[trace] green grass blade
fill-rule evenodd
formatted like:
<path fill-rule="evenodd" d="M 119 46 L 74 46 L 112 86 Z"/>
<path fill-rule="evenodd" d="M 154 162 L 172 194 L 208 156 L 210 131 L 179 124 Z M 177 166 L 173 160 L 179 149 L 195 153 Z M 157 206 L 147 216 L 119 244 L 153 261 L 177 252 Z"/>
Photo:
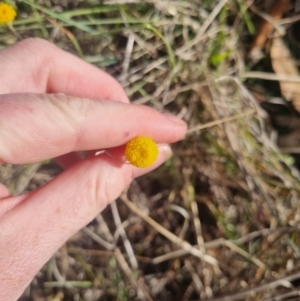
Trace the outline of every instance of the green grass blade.
<path fill-rule="evenodd" d="M 72 20 L 67 18 L 61 14 L 53 12 L 52 10 L 45 8 L 37 4 L 31 2 L 27 0 L 23 0 L 21 1 L 31 6 L 32 7 L 40 10 L 51 17 L 59 20 L 67 24 L 75 27 L 83 31 L 90 33 L 96 33 L 98 32 L 88 26 L 84 25 L 77 21 Z"/>
<path fill-rule="evenodd" d="M 79 9 L 68 11 L 61 13 L 61 15 L 67 18 L 70 18 L 76 16 L 88 15 L 100 13 L 110 12 L 115 11 L 117 11 L 121 8 L 118 6 L 104 6 L 102 7 L 97 7 L 91 8 Z"/>

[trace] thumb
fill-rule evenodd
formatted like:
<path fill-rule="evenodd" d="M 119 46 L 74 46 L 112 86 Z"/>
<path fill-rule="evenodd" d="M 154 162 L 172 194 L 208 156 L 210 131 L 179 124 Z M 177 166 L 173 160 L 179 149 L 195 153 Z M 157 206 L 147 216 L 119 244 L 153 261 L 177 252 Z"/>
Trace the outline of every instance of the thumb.
<path fill-rule="evenodd" d="M 129 185 L 133 177 L 149 171 L 148 169 L 142 171 L 128 164 L 123 164 L 106 155 L 91 157 L 77 163 L 40 189 L 27 195 L 8 198 L 3 200 L 6 204 L 11 203 L 14 207 L 0 219 L 0 255 L 0 287 L 0 300 L 16 300 L 22 293 L 28 284 L 41 268 L 60 247 L 64 244 L 66 240 L 87 224 L 111 202 L 117 198 L 125 187 Z M 160 149 L 158 161 L 150 168 L 155 168 L 170 156 L 170 149 L 164 145 Z M 112 151 L 117 156 L 118 148 Z"/>

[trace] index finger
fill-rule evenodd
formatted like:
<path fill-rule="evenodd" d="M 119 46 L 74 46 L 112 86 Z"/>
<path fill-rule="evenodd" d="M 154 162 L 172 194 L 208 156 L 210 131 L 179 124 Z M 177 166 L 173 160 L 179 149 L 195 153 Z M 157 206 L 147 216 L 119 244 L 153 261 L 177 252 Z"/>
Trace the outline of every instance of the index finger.
<path fill-rule="evenodd" d="M 59 156 L 74 151 L 102 149 L 110 148 L 122 145 L 132 138 L 141 135 L 152 137 L 157 143 L 172 143 L 182 138 L 186 132 L 186 126 L 184 122 L 174 117 L 164 115 L 148 107 L 112 101 L 94 100 L 63 95 L 35 94 L 9 94 L 0 96 L 0 158 L 7 163 L 18 164 L 35 162 Z"/>

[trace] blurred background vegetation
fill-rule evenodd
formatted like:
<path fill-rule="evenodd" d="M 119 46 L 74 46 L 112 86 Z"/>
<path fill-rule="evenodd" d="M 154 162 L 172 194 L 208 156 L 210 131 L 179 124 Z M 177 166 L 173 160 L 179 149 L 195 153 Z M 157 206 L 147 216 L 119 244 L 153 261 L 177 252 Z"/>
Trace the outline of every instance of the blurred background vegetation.
<path fill-rule="evenodd" d="M 8 26 L 0 26 L 0 50 L 28 37 L 41 37 L 107 71 L 121 83 L 133 103 L 149 105 L 159 111 L 169 112 L 181 117 L 188 123 L 189 132 L 185 139 L 173 146 L 174 156 L 159 169 L 134 181 L 126 192 L 85 228 L 69 240 L 42 269 L 20 300 L 44 301 L 77 300 L 91 301 L 126 300 L 300 300 L 300 251 L 299 247 L 300 193 L 298 153 L 300 148 L 298 100 L 300 78 L 298 74 L 300 40 L 299 35 L 300 1 L 243 0 L 104 0 L 100 1 L 92 0 L 25 0 L 21 1 L 5 1 L 17 8 L 18 18 Z M 0 167 L 0 180 L 9 186 L 13 194 L 32 190 L 48 182 L 62 170 L 51 161 L 46 163 L 21 166 L 4 165 Z"/>

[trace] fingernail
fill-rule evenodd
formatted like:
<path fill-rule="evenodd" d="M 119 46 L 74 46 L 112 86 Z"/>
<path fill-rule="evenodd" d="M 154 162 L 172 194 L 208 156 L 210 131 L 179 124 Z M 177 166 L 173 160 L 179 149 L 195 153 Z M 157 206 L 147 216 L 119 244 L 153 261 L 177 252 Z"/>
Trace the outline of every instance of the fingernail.
<path fill-rule="evenodd" d="M 143 175 L 153 170 L 162 164 L 171 157 L 172 153 L 171 147 L 169 145 L 165 144 L 160 144 L 158 145 L 159 153 L 158 158 L 154 164 L 148 168 L 143 169 L 139 168 L 133 167 L 133 175 L 134 177 L 138 177 Z"/>
<path fill-rule="evenodd" d="M 172 151 L 171 147 L 167 144 L 159 144 L 158 147 L 160 153 L 163 153 L 163 158 L 164 156 L 165 160 L 168 160 L 172 155 Z"/>
<path fill-rule="evenodd" d="M 178 125 L 186 126 L 186 124 L 183 120 L 179 118 L 174 115 L 167 113 L 162 114 L 170 121 Z"/>

